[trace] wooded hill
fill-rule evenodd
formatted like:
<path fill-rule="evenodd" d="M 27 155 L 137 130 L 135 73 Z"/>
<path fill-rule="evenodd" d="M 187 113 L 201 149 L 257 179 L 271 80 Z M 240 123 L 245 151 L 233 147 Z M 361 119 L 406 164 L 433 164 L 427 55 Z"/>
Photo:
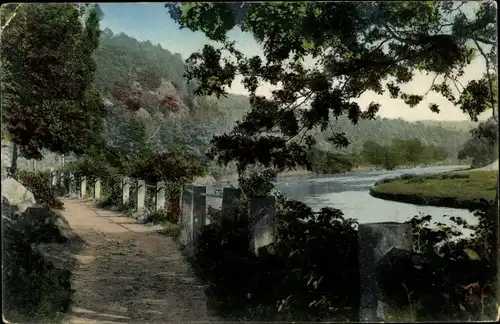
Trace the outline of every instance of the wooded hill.
<path fill-rule="evenodd" d="M 248 98 L 241 95 L 230 95 L 220 100 L 210 97 L 198 97 L 194 95 L 196 85 L 187 83 L 184 77 L 185 67 L 182 57 L 148 41 L 141 42 L 124 34 L 114 35 L 111 30 L 107 29 L 102 32 L 99 47 L 95 54 L 97 65 L 95 86 L 102 94 L 108 110 L 105 129 L 106 137 L 111 145 L 131 154 L 138 154 L 145 141 L 157 151 L 167 151 L 182 144 L 190 152 L 202 157 L 213 135 L 229 130 L 236 120 L 243 116 L 249 107 Z M 346 118 L 340 117 L 332 126 L 345 133 L 351 144 L 344 153 L 360 152 L 365 141 L 374 140 L 382 145 L 389 145 L 393 139 L 420 139 L 423 143 L 446 147 L 450 157 L 456 157 L 460 148 L 470 137 L 469 130 L 475 126 L 470 122 L 408 122 L 401 119 L 391 119 L 361 120 L 358 125 L 354 125 Z M 318 132 L 318 148 L 330 151 L 338 150 L 324 140 L 331 134 L 327 131 L 322 133 Z"/>

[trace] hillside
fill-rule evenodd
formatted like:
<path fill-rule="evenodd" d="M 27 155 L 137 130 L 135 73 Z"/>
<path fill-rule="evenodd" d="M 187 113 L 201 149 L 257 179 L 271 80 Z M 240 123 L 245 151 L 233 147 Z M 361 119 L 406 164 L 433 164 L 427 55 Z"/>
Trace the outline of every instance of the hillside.
<path fill-rule="evenodd" d="M 390 145 L 393 139 L 411 139 L 416 138 L 421 140 L 426 145 L 433 144 L 439 146 L 446 147 L 450 157 L 456 157 L 460 149 L 467 140 L 471 137 L 469 128 L 463 126 L 462 122 L 436 122 L 436 124 L 424 122 L 410 122 L 400 119 L 394 119 L 378 118 L 375 120 L 360 120 L 358 124 L 354 125 L 345 117 L 341 117 L 331 124 L 335 130 L 345 133 L 351 144 L 351 145 L 343 151 L 359 153 L 364 142 L 372 140 L 382 145 Z M 335 149 L 324 140 L 331 134 L 327 131 L 318 135 L 321 140 L 319 145 L 326 149 Z"/>

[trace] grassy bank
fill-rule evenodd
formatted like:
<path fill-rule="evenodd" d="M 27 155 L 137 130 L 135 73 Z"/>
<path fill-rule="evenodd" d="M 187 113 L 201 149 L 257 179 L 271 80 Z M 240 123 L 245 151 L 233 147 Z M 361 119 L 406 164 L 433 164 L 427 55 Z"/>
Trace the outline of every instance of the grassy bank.
<path fill-rule="evenodd" d="M 422 176 L 412 175 L 404 175 L 400 177 L 391 179 L 385 179 L 376 183 L 370 191 L 371 195 L 377 198 L 421 205 L 467 209 L 471 209 L 486 207 L 492 204 L 495 198 L 497 182 L 497 171 L 464 171 L 460 172 L 453 172 Z"/>

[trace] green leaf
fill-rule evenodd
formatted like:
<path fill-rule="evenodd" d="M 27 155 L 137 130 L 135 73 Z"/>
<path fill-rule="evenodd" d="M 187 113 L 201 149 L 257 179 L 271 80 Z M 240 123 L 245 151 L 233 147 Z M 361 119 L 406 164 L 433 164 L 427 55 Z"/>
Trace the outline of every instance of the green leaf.
<path fill-rule="evenodd" d="M 481 259 L 481 258 L 478 253 L 471 249 L 467 248 L 463 250 L 466 253 L 470 260 L 475 260 L 480 261 Z"/>

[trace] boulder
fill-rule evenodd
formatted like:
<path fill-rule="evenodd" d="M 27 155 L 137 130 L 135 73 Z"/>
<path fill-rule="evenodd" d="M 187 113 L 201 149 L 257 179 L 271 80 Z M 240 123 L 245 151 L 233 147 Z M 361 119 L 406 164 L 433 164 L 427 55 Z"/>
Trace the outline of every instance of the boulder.
<path fill-rule="evenodd" d="M 2 203 L 3 201 L 3 196 L 7 199 L 11 207 L 15 207 L 19 213 L 24 213 L 28 207 L 33 206 L 36 202 L 33 193 L 31 192 L 24 186 L 13 178 L 7 178 L 1 182 L 2 188 Z"/>

